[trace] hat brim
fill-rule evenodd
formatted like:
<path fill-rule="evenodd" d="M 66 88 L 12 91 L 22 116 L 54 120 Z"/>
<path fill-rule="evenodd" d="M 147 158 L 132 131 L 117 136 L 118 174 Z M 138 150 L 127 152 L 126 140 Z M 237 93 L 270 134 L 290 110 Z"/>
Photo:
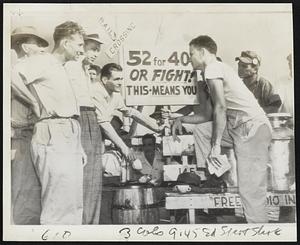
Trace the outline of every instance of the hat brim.
<path fill-rule="evenodd" d="M 83 40 L 87 41 L 85 40 L 91 40 L 96 42 L 100 44 L 102 44 L 104 43 L 99 40 L 100 39 L 95 38 L 87 37 Z"/>
<path fill-rule="evenodd" d="M 28 33 L 23 33 L 21 34 L 15 34 L 11 35 L 11 47 L 14 47 L 18 41 L 19 41 L 24 38 L 28 37 L 32 37 L 38 40 L 38 41 L 41 45 L 43 47 L 48 47 L 49 45 L 48 41 L 47 41 L 44 39 L 36 35 Z"/>
<path fill-rule="evenodd" d="M 252 64 L 252 59 L 251 58 L 243 57 L 236 57 L 235 60 L 237 61 L 241 61 L 243 63 L 248 64 Z"/>

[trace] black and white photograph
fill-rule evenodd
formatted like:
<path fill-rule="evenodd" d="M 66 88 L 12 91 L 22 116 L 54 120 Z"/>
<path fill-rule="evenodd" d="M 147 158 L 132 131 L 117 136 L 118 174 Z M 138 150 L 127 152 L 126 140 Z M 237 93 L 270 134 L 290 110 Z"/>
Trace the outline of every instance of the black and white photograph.
<path fill-rule="evenodd" d="M 292 4 L 136 4 L 70 3 L 60 4 L 4 4 L 3 31 L 4 111 L 3 130 L 4 134 L 3 185 L 3 239 L 7 241 L 254 241 L 297 241 L 295 152 L 293 11 Z"/>

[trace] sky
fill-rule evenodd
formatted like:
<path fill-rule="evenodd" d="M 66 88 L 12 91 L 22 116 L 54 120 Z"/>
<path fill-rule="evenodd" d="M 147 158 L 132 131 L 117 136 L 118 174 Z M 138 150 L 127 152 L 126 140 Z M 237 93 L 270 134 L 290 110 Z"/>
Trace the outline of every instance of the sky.
<path fill-rule="evenodd" d="M 146 47 L 149 51 L 155 50 L 188 50 L 188 44 L 191 39 L 200 35 L 209 35 L 215 40 L 218 46 L 218 55 L 226 63 L 237 69 L 235 58 L 244 50 L 252 50 L 257 52 L 262 60 L 260 71 L 261 75 L 274 83 L 279 79 L 288 75 L 287 55 L 293 51 L 293 29 L 291 5 L 283 4 L 272 5 L 268 4 L 244 4 L 234 5 L 228 4 L 224 5 L 216 4 L 171 5 L 167 4 L 159 5 L 128 5 L 98 4 L 94 5 L 88 4 L 72 4 L 52 5 L 41 4 L 35 5 L 31 4 L 21 5 L 6 5 L 10 10 L 10 21 L 7 22 L 10 32 L 15 28 L 24 25 L 31 25 L 36 27 L 40 34 L 50 42 L 49 52 L 53 46 L 52 36 L 55 26 L 67 20 L 72 20 L 81 24 L 88 33 L 98 33 L 103 41 L 102 51 L 96 62 L 100 67 L 109 62 L 116 62 L 124 65 L 122 50 L 130 48 L 139 50 Z M 134 30 L 129 33 L 126 39 L 121 45 L 120 52 L 111 58 L 105 54 L 112 42 L 107 30 L 111 30 L 119 36 L 130 24 L 134 26 Z M 144 113 L 148 114 L 153 112 L 154 107 L 144 107 Z M 142 127 L 138 127 L 138 133 L 146 130 Z M 100 18 L 104 21 L 101 25 Z"/>

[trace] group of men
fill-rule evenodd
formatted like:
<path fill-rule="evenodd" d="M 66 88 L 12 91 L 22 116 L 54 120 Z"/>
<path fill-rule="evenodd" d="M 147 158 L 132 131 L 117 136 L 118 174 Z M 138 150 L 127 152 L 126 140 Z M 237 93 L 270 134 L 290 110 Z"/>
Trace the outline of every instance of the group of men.
<path fill-rule="evenodd" d="M 37 33 L 34 27 L 24 27 L 15 29 L 11 36 L 11 46 L 18 54 L 18 61 L 11 72 L 12 102 L 12 219 L 15 224 L 99 224 L 100 218 L 103 169 L 102 158 L 105 149 L 103 139 L 108 138 L 115 144 L 127 161 L 133 162 L 138 156 L 113 126 L 114 112 L 116 110 L 158 133 L 163 131 L 164 125 L 159 125 L 135 109 L 126 106 L 120 92 L 123 84 L 122 67 L 114 63 L 105 64 L 101 69 L 94 64 L 100 53 L 102 43 L 97 34 L 86 35 L 81 26 L 75 22 L 67 21 L 57 26 L 53 33 L 54 47 L 50 54 L 44 50 L 50 44 Z M 173 123 L 173 133 L 182 128 L 182 123 L 194 124 L 193 130 L 198 167 L 205 167 L 207 159 L 213 159 L 221 153 L 221 145 L 233 146 L 237 159 L 239 188 L 246 215 L 247 222 L 268 222 L 265 207 L 267 180 L 268 147 L 271 140 L 271 128 L 266 114 L 281 106 L 280 97 L 273 92 L 272 87 L 266 80 L 258 77 L 257 70 L 260 60 L 254 52 L 243 52 L 237 59 L 239 63 L 239 75 L 226 64 L 217 60 L 217 46 L 214 40 L 208 36 L 199 36 L 190 42 L 190 60 L 194 70 L 201 75 L 199 96 L 200 104 L 186 109 Z M 154 157 L 145 153 L 144 157 L 149 163 L 149 171 L 154 168 Z M 194 115 L 188 114 L 194 110 Z"/>
<path fill-rule="evenodd" d="M 97 34 L 86 35 L 81 26 L 74 22 L 68 21 L 56 27 L 53 34 L 54 48 L 50 54 L 44 50 L 50 44 L 37 33 L 35 27 L 23 27 L 15 29 L 11 36 L 11 46 L 16 52 L 18 56 L 18 63 L 13 67 L 11 75 L 12 93 L 12 150 L 13 154 L 12 169 L 12 220 L 16 224 L 99 224 L 102 186 L 102 156 L 104 149 L 104 145 L 102 141 L 102 133 L 106 135 L 121 151 L 127 160 L 131 161 L 136 158 L 132 149 L 125 144 L 111 124 L 113 113 L 117 109 L 158 133 L 162 128 L 135 109 L 126 107 L 120 93 L 123 81 L 121 66 L 111 63 L 104 65 L 101 70 L 101 83 L 97 77 L 100 71 L 94 63 L 100 52 L 102 42 Z"/>

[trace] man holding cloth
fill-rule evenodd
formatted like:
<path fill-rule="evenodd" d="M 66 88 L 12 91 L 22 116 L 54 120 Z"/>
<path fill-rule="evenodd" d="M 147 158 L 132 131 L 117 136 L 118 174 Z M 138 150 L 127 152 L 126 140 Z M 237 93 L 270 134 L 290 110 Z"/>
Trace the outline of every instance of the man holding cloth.
<path fill-rule="evenodd" d="M 190 58 L 194 70 L 199 70 L 203 71 L 203 77 L 208 86 L 208 90 L 213 104 L 213 121 L 203 122 L 203 116 L 197 114 L 184 119 L 195 122 L 200 122 L 196 126 L 193 131 L 195 139 L 195 146 L 197 161 L 197 165 L 200 166 L 208 160 L 213 161 L 220 156 L 221 150 L 221 146 L 233 146 L 237 159 L 239 190 L 245 211 L 245 215 L 248 223 L 263 223 L 268 221 L 266 209 L 267 179 L 268 148 L 271 140 L 271 127 L 267 118 L 264 112 L 253 95 L 244 84 L 233 69 L 224 63 L 217 61 L 216 57 L 217 51 L 217 46 L 215 42 L 211 37 L 202 35 L 194 39 L 190 42 Z"/>

